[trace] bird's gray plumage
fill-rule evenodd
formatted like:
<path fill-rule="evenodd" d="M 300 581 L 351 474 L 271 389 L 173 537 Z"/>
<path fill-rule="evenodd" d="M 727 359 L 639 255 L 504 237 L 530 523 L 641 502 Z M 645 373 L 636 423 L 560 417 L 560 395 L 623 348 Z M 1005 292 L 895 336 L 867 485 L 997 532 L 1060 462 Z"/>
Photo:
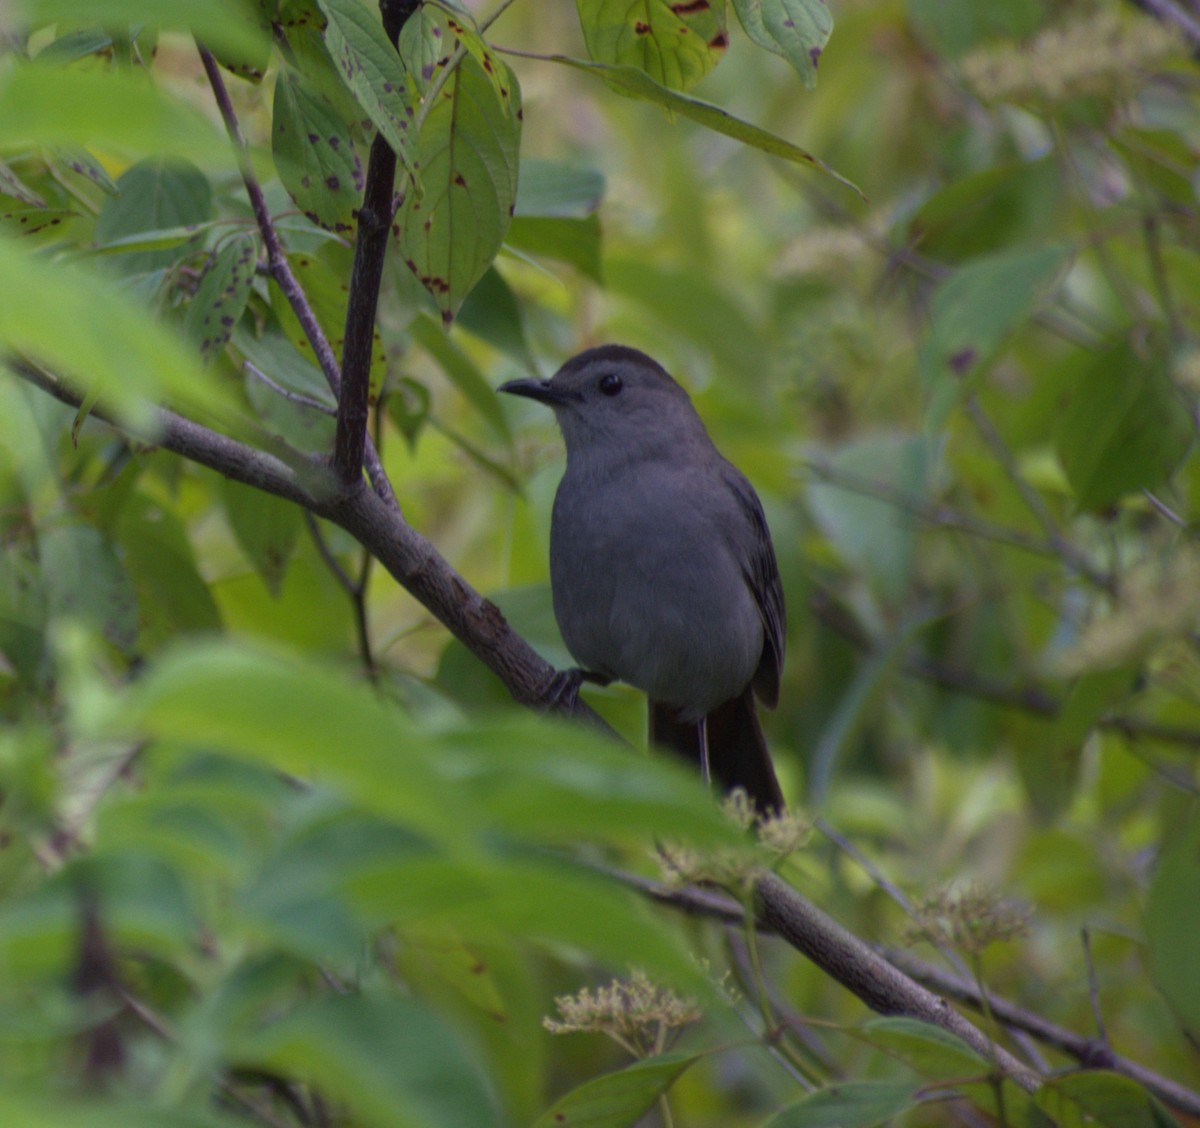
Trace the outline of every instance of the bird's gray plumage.
<path fill-rule="evenodd" d="M 653 359 L 634 349 L 611 345 L 589 350 L 566 362 L 550 381 L 514 380 L 500 389 L 543 401 L 553 407 L 567 447 L 567 466 L 555 498 L 551 529 L 551 578 L 555 614 L 568 649 L 586 671 L 634 685 L 650 697 L 652 730 L 663 741 L 703 762 L 711 750 L 714 773 L 729 787 L 743 783 L 762 809 L 781 807 L 782 800 L 753 709 L 754 693 L 769 707 L 777 702 L 784 651 L 785 608 L 776 561 L 761 504 L 747 479 L 717 451 L 685 391 Z M 717 727 L 729 730 L 729 749 L 700 749 L 704 721 L 735 701 L 740 705 L 721 712 Z M 754 760 L 752 772 L 738 770 L 742 760 Z"/>

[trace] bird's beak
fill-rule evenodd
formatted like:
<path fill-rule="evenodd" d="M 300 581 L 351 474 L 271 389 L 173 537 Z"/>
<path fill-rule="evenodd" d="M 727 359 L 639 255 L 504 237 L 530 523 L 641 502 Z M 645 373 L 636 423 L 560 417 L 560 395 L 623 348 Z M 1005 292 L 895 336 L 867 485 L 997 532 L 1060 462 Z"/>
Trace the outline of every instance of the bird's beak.
<path fill-rule="evenodd" d="M 498 387 L 498 392 L 512 394 L 535 400 L 553 407 L 566 401 L 563 392 L 549 381 L 532 378 L 511 380 Z"/>

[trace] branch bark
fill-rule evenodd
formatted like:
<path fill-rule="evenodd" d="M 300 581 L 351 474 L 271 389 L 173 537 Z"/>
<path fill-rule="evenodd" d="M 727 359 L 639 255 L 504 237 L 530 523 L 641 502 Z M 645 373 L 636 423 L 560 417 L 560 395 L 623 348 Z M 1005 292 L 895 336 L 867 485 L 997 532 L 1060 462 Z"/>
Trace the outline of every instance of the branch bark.
<path fill-rule="evenodd" d="M 371 145 L 362 203 L 359 210 L 356 246 L 350 279 L 342 359 L 342 382 L 339 396 L 334 449 L 334 467 L 345 485 L 357 481 L 362 474 L 364 455 L 368 446 L 369 378 L 377 309 L 393 211 L 393 194 L 397 157 L 387 140 L 378 132 Z M 395 47 L 402 28 L 418 6 L 417 0 L 380 0 L 384 30 Z"/>
<path fill-rule="evenodd" d="M 879 1006 L 863 996 L 853 984 L 879 963 L 859 961 L 864 944 L 815 908 L 779 878 L 774 878 L 759 885 L 760 914 L 757 927 L 764 933 L 777 933 L 880 1013 L 926 1017 L 904 1008 L 907 999 L 914 998 L 908 991 L 892 992 L 896 975 L 939 995 L 925 995 L 923 1008 L 933 999 L 944 1009 L 949 1005 L 937 996 L 946 996 L 982 1012 L 984 997 L 977 984 L 905 951 L 886 947 L 865 949 L 888 966 L 894 975 L 880 980 L 880 988 L 872 994 Z M 1200 1094 L 1112 1050 L 1107 1044 L 1072 1031 L 989 991 L 986 996 L 988 1008 L 996 1020 L 1010 1030 L 1022 1031 L 1078 1060 L 1083 1068 L 1106 1069 L 1127 1076 L 1182 1113 L 1200 1118 Z M 614 870 L 604 871 L 656 901 L 690 915 L 711 919 L 733 926 L 745 925 L 745 911 L 739 902 L 722 893 L 693 886 L 679 887 Z M 780 914 L 792 916 L 792 927 L 786 932 L 775 927 Z M 804 935 L 803 945 L 792 942 L 797 930 Z M 855 968 L 854 975 L 843 978 L 840 969 Z"/>
<path fill-rule="evenodd" d="M 344 487 L 326 463 L 315 458 L 298 470 L 272 456 L 210 430 L 165 409 L 158 410 L 154 428 L 141 438 L 233 479 L 292 502 L 348 531 L 389 573 L 500 678 L 517 703 L 537 709 L 560 711 L 611 732 L 606 723 L 577 696 L 573 699 L 554 693 L 556 670 L 510 627 L 497 607 L 479 593 L 439 554 L 432 544 L 405 522 L 398 509 L 360 482 Z M 84 397 L 71 386 L 20 360 L 10 360 L 9 366 L 24 379 L 71 407 L 78 408 Z M 92 408 L 91 416 L 117 426 L 101 404 Z"/>

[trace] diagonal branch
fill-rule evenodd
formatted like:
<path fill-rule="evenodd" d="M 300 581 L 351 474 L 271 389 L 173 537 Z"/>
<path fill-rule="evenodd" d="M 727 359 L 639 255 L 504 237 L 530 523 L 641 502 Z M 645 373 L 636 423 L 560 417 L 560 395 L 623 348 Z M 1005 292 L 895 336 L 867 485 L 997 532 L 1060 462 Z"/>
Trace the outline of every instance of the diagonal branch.
<path fill-rule="evenodd" d="M 988 990 L 987 1000 L 992 1016 L 1008 1029 L 1022 1031 L 1078 1060 L 1083 1067 L 1110 1070 L 1127 1076 L 1179 1111 L 1200 1118 L 1200 1094 L 1112 1050 L 1107 1045 L 1058 1025 Z M 828 968 L 817 955 L 809 956 L 824 970 L 859 994 L 835 969 L 854 965 L 859 955 L 853 946 L 842 948 L 844 937 L 862 943 L 806 902 L 798 892 L 774 876 L 770 883 L 761 882 L 757 890 L 760 906 L 772 903 L 772 913 L 761 912 L 758 928 L 763 931 L 778 932 L 789 943 L 793 943 L 793 931 L 774 927 L 779 913 L 791 914 L 793 924 L 809 934 L 806 943 L 834 956 Z M 690 915 L 712 919 L 731 925 L 745 925 L 743 906 L 725 894 L 694 886 L 681 887 L 607 868 L 603 871 L 655 900 Z M 978 1010 L 983 1010 L 983 994 L 977 984 L 902 950 L 866 948 L 875 959 L 886 961 L 893 973 L 889 985 L 897 983 L 894 974 Z M 883 1006 L 903 1006 L 907 993 L 886 993 L 880 1001 Z M 944 1000 L 938 1000 L 943 1011 L 950 1009 Z M 883 1013 L 914 1013 L 895 1009 Z"/>
<path fill-rule="evenodd" d="M 397 507 L 368 489 L 342 489 L 328 465 L 314 459 L 303 473 L 272 456 L 219 434 L 164 409 L 157 410 L 154 428 L 138 437 L 238 481 L 293 502 L 346 530 L 413 596 L 500 679 L 517 702 L 528 707 L 563 712 L 611 732 L 606 723 L 578 697 L 572 699 L 556 693 L 556 671 L 507 622 L 497 607 L 472 588 L 426 539 L 405 522 Z M 84 396 L 64 381 L 52 378 L 31 365 L 12 360 L 10 367 L 20 376 L 67 405 L 78 408 Z M 101 404 L 94 406 L 90 415 L 122 430 Z"/>

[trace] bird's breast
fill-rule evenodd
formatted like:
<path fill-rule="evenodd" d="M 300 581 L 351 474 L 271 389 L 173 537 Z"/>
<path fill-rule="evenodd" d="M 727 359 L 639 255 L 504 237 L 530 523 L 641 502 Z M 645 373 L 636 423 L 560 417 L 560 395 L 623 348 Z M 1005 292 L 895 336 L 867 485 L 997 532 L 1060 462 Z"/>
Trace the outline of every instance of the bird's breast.
<path fill-rule="evenodd" d="M 566 473 L 556 496 L 551 531 L 551 576 L 556 617 L 567 646 L 581 666 L 634 685 L 654 699 L 699 716 L 740 693 L 750 683 L 762 653 L 763 633 L 760 615 L 738 556 L 739 530 L 727 527 L 737 514 L 714 498 L 697 475 L 659 467 L 599 479 Z"/>

